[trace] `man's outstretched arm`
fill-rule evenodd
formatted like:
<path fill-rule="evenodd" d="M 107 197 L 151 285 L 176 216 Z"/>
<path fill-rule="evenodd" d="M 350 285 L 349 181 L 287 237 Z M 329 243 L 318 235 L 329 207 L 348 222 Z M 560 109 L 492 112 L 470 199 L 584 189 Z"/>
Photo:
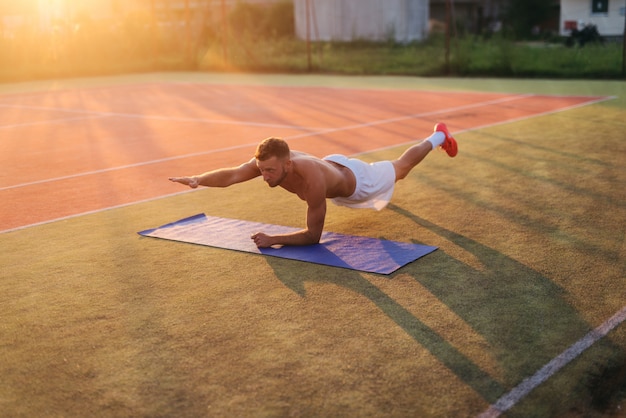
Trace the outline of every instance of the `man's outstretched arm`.
<path fill-rule="evenodd" d="M 170 177 L 169 181 L 180 183 L 188 186 L 192 188 L 197 188 L 198 186 L 215 187 L 227 187 L 233 184 L 239 183 L 250 180 L 261 175 L 254 158 L 238 167 L 227 168 L 210 171 L 200 175 L 188 177 Z"/>

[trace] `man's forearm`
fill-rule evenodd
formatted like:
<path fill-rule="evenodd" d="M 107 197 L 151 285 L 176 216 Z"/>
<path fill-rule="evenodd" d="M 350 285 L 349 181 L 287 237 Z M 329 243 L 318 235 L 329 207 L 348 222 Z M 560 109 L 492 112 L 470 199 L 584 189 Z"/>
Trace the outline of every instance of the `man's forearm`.
<path fill-rule="evenodd" d="M 169 180 L 175 182 L 183 184 L 195 189 L 200 186 L 211 187 L 226 187 L 232 184 L 232 182 L 229 182 L 229 177 L 225 173 L 213 172 L 208 172 L 203 174 L 186 177 L 170 177 Z"/>
<path fill-rule="evenodd" d="M 232 185 L 232 175 L 230 171 L 231 170 L 221 169 L 219 170 L 211 171 L 192 177 L 197 180 L 198 184 L 199 185 L 207 187 L 226 187 Z"/>
<path fill-rule="evenodd" d="M 261 248 L 270 247 L 274 245 L 291 246 L 297 246 L 310 245 L 319 243 L 320 237 L 318 234 L 314 234 L 307 230 L 303 230 L 287 234 L 269 235 L 263 233 L 258 233 L 251 236 L 257 246 Z"/>
<path fill-rule="evenodd" d="M 308 245 L 320 243 L 319 242 L 320 237 L 317 237 L 308 230 L 303 230 L 292 233 L 276 235 L 274 236 L 274 240 L 277 241 L 274 245 L 289 245 L 291 246 Z"/>

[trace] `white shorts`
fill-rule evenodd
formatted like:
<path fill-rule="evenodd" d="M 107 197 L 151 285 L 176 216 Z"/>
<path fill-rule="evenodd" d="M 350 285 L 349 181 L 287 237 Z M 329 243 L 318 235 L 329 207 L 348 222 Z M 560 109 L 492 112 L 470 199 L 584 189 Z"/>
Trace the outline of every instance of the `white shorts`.
<path fill-rule="evenodd" d="M 354 174 L 356 179 L 356 186 L 355 191 L 350 197 L 339 197 L 330 199 L 337 205 L 355 208 L 371 208 L 380 210 L 387 206 L 391 199 L 394 189 L 396 176 L 395 169 L 391 161 L 383 161 L 372 163 L 367 163 L 360 160 L 337 154 L 333 154 L 323 158 L 323 160 L 330 161 L 349 168 Z"/>

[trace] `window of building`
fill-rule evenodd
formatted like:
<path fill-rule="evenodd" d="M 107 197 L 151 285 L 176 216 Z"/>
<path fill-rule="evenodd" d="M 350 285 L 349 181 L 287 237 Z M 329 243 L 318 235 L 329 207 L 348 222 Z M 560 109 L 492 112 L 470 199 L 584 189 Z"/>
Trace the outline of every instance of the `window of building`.
<path fill-rule="evenodd" d="M 592 14 L 608 14 L 608 6 L 609 0 L 592 0 Z"/>

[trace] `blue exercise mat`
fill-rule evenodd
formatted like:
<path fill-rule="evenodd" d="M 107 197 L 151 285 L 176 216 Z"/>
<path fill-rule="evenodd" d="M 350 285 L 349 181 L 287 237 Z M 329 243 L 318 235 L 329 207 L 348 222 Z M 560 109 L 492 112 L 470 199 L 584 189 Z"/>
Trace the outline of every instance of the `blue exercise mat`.
<path fill-rule="evenodd" d="M 268 234 L 282 234 L 297 231 L 297 228 L 224 218 L 207 216 L 203 213 L 158 227 L 140 232 L 139 235 L 233 250 L 278 257 L 374 273 L 389 274 L 407 264 L 436 250 L 436 247 L 327 232 L 323 233 L 320 244 L 304 246 L 286 246 L 278 248 L 257 248 L 251 238 L 252 234 L 261 231 Z"/>

